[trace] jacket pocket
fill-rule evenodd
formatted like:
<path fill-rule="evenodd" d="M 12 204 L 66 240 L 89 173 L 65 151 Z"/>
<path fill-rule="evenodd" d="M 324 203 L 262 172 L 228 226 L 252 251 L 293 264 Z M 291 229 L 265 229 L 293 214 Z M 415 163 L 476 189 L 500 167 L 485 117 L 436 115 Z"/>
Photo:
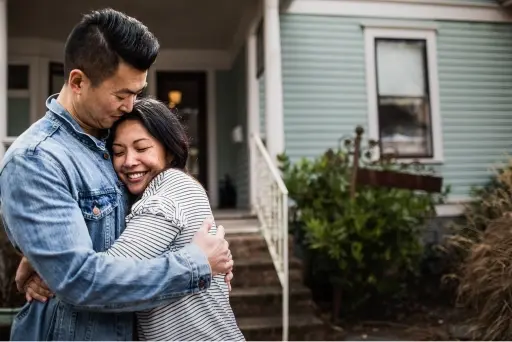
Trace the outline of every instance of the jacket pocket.
<path fill-rule="evenodd" d="M 110 188 L 106 189 L 97 190 L 89 191 L 83 191 L 79 192 L 79 205 L 82 211 L 83 215 L 86 220 L 100 220 L 113 212 L 118 205 L 118 194 L 115 188 Z"/>
<path fill-rule="evenodd" d="M 99 190 L 79 192 L 78 202 L 90 234 L 93 245 L 96 252 L 100 252 L 104 251 L 110 247 L 116 237 L 116 214 L 118 205 L 119 195 L 115 188 L 108 188 Z"/>

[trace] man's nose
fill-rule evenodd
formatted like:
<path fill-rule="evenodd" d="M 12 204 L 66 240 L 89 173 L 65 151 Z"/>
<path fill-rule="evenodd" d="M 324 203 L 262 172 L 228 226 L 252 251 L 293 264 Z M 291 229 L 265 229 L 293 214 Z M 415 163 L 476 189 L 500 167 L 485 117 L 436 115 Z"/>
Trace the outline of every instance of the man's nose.
<path fill-rule="evenodd" d="M 131 95 L 133 96 L 128 96 L 124 101 L 120 109 L 125 113 L 130 113 L 133 109 L 134 102 L 136 97 L 135 95 Z"/>

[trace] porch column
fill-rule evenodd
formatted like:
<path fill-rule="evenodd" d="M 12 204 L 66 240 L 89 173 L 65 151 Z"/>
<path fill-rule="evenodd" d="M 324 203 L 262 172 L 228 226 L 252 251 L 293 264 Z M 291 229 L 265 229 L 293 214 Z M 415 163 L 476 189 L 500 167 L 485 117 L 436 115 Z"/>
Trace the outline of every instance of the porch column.
<path fill-rule="evenodd" d="M 266 129 L 266 146 L 273 161 L 276 162 L 276 156 L 284 151 L 284 129 L 283 106 L 282 76 L 281 61 L 280 27 L 279 8 L 279 0 L 264 0 L 264 58 L 265 68 L 264 72 L 265 86 L 265 107 Z"/>
<path fill-rule="evenodd" d="M 247 103 L 247 125 L 248 139 L 246 139 L 248 143 L 249 157 L 249 169 L 250 187 L 249 191 L 250 195 L 250 207 L 254 209 L 256 202 L 256 163 L 255 159 L 256 149 L 251 137 L 255 134 L 259 136 L 259 90 L 258 81 L 256 76 L 257 72 L 257 40 L 255 31 L 254 29 L 249 32 L 246 45 L 246 61 Z"/>
<path fill-rule="evenodd" d="M 4 141 L 7 135 L 7 85 L 8 60 L 7 45 L 8 36 L 7 31 L 7 0 L 0 0 L 0 158 L 2 158 L 5 151 Z"/>

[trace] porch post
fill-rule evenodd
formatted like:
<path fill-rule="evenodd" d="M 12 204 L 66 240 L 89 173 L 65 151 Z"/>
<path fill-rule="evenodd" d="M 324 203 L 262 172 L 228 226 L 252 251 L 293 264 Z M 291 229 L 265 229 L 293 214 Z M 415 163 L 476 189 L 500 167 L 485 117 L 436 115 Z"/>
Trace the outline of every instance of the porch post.
<path fill-rule="evenodd" d="M 253 209 L 256 203 L 256 175 L 255 146 L 252 140 L 254 134 L 259 135 L 259 90 L 258 81 L 256 77 L 257 71 L 257 40 L 255 30 L 251 29 L 247 38 L 246 59 L 247 105 L 247 125 L 248 137 L 247 141 L 248 145 L 249 155 L 250 201 L 250 208 Z"/>
<path fill-rule="evenodd" d="M 0 0 L 0 158 L 2 158 L 5 152 L 4 142 L 7 135 L 7 85 L 8 59 L 7 46 L 8 48 L 7 19 L 7 0 Z"/>
<path fill-rule="evenodd" d="M 264 0 L 264 60 L 265 68 L 264 72 L 265 86 L 265 107 L 266 129 L 266 145 L 270 155 L 275 163 L 276 161 L 276 156 L 284 151 L 284 130 L 282 81 L 281 58 L 280 28 L 279 7 L 279 0 Z"/>

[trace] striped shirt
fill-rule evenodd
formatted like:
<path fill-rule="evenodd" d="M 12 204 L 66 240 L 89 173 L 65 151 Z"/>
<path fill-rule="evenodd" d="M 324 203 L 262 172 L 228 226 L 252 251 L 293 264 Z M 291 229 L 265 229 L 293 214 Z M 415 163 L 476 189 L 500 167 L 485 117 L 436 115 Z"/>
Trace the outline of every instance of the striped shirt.
<path fill-rule="evenodd" d="M 195 233 L 201 226 L 205 218 L 212 215 L 208 198 L 204 189 L 196 180 L 179 170 L 169 169 L 156 176 L 150 183 L 139 200 L 132 207 L 132 211 L 126 218 L 126 228 L 119 238 L 106 253 L 116 257 L 132 257 L 141 259 L 156 258 L 169 251 L 174 252 L 190 243 Z M 137 313 L 139 338 L 143 340 L 203 341 L 207 340 L 228 341 L 240 341 L 245 339 L 238 327 L 229 302 L 229 292 L 223 275 L 213 277 L 210 288 L 206 291 L 180 298 L 169 304 L 149 310 Z M 215 223 L 210 232 L 215 235 L 216 229 Z"/>

